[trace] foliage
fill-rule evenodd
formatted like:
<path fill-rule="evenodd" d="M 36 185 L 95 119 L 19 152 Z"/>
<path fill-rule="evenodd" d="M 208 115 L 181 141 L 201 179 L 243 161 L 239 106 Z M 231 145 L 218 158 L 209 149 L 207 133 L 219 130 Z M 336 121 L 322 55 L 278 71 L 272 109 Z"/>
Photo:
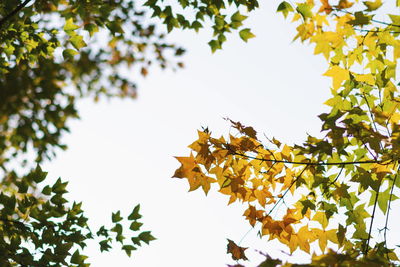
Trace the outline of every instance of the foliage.
<path fill-rule="evenodd" d="M 61 143 L 60 138 L 68 129 L 68 118 L 77 118 L 76 101 L 87 96 L 97 99 L 102 96 L 113 97 L 136 97 L 136 87 L 131 73 L 141 73 L 144 77 L 148 72 L 148 67 L 153 63 L 159 64 L 162 68 L 183 66 L 181 63 L 168 60 L 169 56 L 180 56 L 185 50 L 165 42 L 163 34 L 158 32 L 157 27 L 149 22 L 147 14 L 135 5 L 133 0 L 114 1 L 91 0 L 87 1 L 45 0 L 25 0 L 16 6 L 16 0 L 5 0 L 0 3 L 0 161 L 1 168 L 6 168 L 8 162 L 23 158 L 27 151 L 33 152 L 38 162 L 53 156 L 56 148 L 65 149 L 65 145 Z M 123 74 L 122 69 L 126 70 L 127 74 Z"/>
<path fill-rule="evenodd" d="M 142 217 L 139 213 L 140 205 L 136 206 L 127 218 L 130 223 L 129 231 L 124 230 L 123 223 L 120 211 L 112 214 L 112 227 L 101 226 L 99 230 L 94 234 L 89 226 L 86 218 L 81 207 L 82 203 L 73 202 L 71 206 L 65 198 L 67 182 L 62 182 L 60 178 L 52 185 L 43 186 L 47 173 L 43 171 L 38 167 L 25 176 L 19 178 L 15 172 L 11 172 L 2 184 L 2 191 L 0 195 L 0 231 L 1 235 L 0 242 L 0 266 L 59 266 L 63 265 L 74 266 L 89 266 L 86 256 L 82 254 L 82 250 L 90 239 L 99 239 L 100 251 L 108 251 L 111 247 L 113 242 L 121 243 L 121 248 L 130 256 L 132 251 L 137 249 L 143 242 L 148 244 L 154 237 L 147 231 L 140 232 L 142 224 L 138 220 Z M 11 190 L 8 184 L 16 185 L 17 191 Z M 125 241 L 127 235 L 132 239 Z M 132 234 L 138 232 L 137 236 Z M 42 187 L 41 191 L 37 190 Z"/>
<path fill-rule="evenodd" d="M 169 58 L 183 54 L 184 50 L 166 42 L 164 36 L 155 25 L 149 22 L 147 14 L 130 0 L 112 1 L 22 0 L 24 1 L 4 0 L 0 2 L 0 165 L 1 169 L 0 196 L 0 266 L 88 266 L 86 257 L 80 253 L 90 239 L 99 239 L 101 251 L 109 251 L 114 239 L 128 255 L 144 242 L 148 243 L 154 239 L 150 232 L 141 230 L 139 206 L 135 207 L 128 219 L 130 231 L 124 231 L 122 218 L 119 211 L 112 215 L 112 227 L 102 227 L 94 234 L 89 226 L 79 203 L 73 203 L 65 198 L 67 184 L 59 179 L 52 185 L 43 183 L 47 175 L 38 167 L 34 170 L 29 170 L 32 166 L 54 156 L 57 149 L 67 148 L 60 140 L 63 133 L 68 132 L 68 119 L 79 117 L 76 107 L 77 101 L 84 97 L 98 98 L 102 96 L 111 97 L 136 97 L 136 86 L 131 73 L 146 76 L 149 66 L 155 62 L 163 68 L 178 68 L 183 64 Z M 123 75 L 122 69 L 129 73 Z"/>
<path fill-rule="evenodd" d="M 397 63 L 400 56 L 400 16 L 392 13 L 399 9 L 400 1 L 377 1 L 324 0 L 318 1 L 308 0 L 296 4 L 281 2 L 276 10 L 297 24 L 297 34 L 294 38 L 314 45 L 314 53 L 323 55 L 329 64 L 324 75 L 332 78 L 331 97 L 324 103 L 330 107 L 330 111 L 319 115 L 322 124 L 320 137 L 308 136 L 303 144 L 285 144 L 274 138 L 260 138 L 252 127 L 247 127 L 238 122 L 230 121 L 236 132 L 226 137 L 214 137 L 207 128 L 198 132 L 199 138 L 189 146 L 192 151 L 189 157 L 176 157 L 181 164 L 174 177 L 187 179 L 191 190 L 201 189 L 207 194 L 214 183 L 219 192 L 229 197 L 229 203 L 242 202 L 247 206 L 244 215 L 250 225 L 259 229 L 259 234 L 277 240 L 288 247 L 291 253 L 299 249 L 311 254 L 316 253 L 320 255 L 312 258 L 323 266 L 334 266 L 328 262 L 346 260 L 345 266 L 356 263 L 357 266 L 366 266 L 374 260 L 380 266 L 394 264 L 398 259 L 395 249 L 387 244 L 392 202 L 398 198 L 396 194 L 400 186 L 398 175 L 400 144 L 400 100 L 396 77 Z M 196 19 L 190 22 L 181 18 L 181 14 L 171 12 L 168 6 L 163 9 L 155 0 L 147 2 L 157 16 L 161 17 L 168 26 L 198 29 L 200 21 L 206 18 L 213 23 L 214 34 L 219 39 L 210 41 L 211 50 L 220 49 L 227 32 L 238 29 L 246 17 L 241 13 L 244 6 L 250 12 L 258 6 L 257 1 L 180 1 L 196 14 Z M 228 247 L 234 259 L 245 258 L 230 241 Z M 384 218 L 384 225 L 374 225 L 378 216 Z M 374 236 L 372 229 L 378 228 L 383 237 Z M 327 247 L 343 251 L 343 253 L 330 251 Z M 387 21 L 376 20 L 377 16 L 384 17 Z M 259 266 L 275 266 L 268 264 Z"/>

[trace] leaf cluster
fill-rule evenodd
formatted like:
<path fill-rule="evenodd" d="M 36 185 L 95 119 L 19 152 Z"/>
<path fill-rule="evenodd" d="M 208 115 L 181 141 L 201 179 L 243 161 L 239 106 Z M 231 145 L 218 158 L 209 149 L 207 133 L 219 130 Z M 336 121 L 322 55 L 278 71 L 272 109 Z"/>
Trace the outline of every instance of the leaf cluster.
<path fill-rule="evenodd" d="M 68 124 L 69 119 L 80 117 L 75 105 L 80 98 L 87 97 L 98 99 L 102 96 L 111 97 L 135 97 L 137 93 L 134 76 L 121 74 L 121 69 L 125 68 L 130 73 L 136 73 L 146 76 L 149 68 L 153 63 L 165 68 L 179 68 L 183 64 L 172 59 L 183 54 L 183 49 L 166 42 L 164 34 L 159 31 L 155 24 L 150 23 L 146 12 L 129 0 L 125 1 L 102 1 L 98 0 L 82 1 L 48 0 L 24 1 L 17 5 L 15 0 L 5 0 L 0 3 L 0 162 L 0 166 L 5 168 L 8 162 L 15 159 L 27 159 L 25 152 L 35 153 L 37 162 L 52 157 L 57 150 L 66 148 L 60 139 L 63 134 L 69 131 Z"/>
<path fill-rule="evenodd" d="M 82 208 L 82 203 L 71 202 L 64 196 L 67 192 L 67 182 L 62 182 L 60 178 L 53 185 L 45 185 L 47 173 L 38 166 L 27 175 L 20 177 L 14 172 L 10 173 L 6 180 L 10 185 L 2 184 L 2 191 L 0 195 L 0 266 L 89 266 L 87 258 L 82 251 L 87 245 L 88 241 L 94 239 L 98 240 L 101 251 L 108 251 L 111 247 L 113 242 L 121 243 L 121 249 L 125 251 L 128 256 L 143 242 L 147 244 L 155 239 L 148 230 L 139 232 L 137 236 L 132 233 L 140 231 L 142 224 L 138 221 L 141 217 L 139 204 L 135 207 L 127 218 L 130 225 L 128 232 L 123 227 L 120 211 L 112 215 L 113 227 L 107 228 L 103 225 L 94 235 Z M 132 239 L 130 243 L 123 242 L 126 236 Z"/>
<path fill-rule="evenodd" d="M 191 190 L 201 189 L 207 194 L 214 183 L 219 192 L 229 197 L 229 203 L 240 202 L 247 206 L 244 215 L 252 227 L 258 226 L 260 235 L 278 240 L 289 248 L 291 253 L 299 249 L 311 254 L 318 252 L 329 258 L 328 246 L 351 254 L 355 261 L 369 258 L 371 253 L 389 264 L 398 261 L 394 248 L 388 248 L 387 235 L 392 201 L 397 199 L 396 193 L 400 186 L 398 175 L 399 163 L 399 140 L 400 132 L 398 124 L 400 117 L 398 85 L 396 81 L 397 62 L 400 56 L 400 23 L 398 14 L 385 14 L 382 0 L 361 2 L 344 0 L 336 1 L 325 0 L 317 1 L 309 0 L 294 4 L 285 1 L 279 4 L 277 10 L 297 24 L 295 39 L 313 44 L 315 54 L 322 54 L 329 65 L 324 75 L 332 78 L 331 97 L 324 103 L 331 108 L 328 112 L 320 114 L 322 136 L 308 136 L 303 144 L 288 145 L 273 138 L 259 139 L 254 129 L 238 122 L 230 121 L 236 132 L 226 137 L 214 137 L 208 129 L 199 132 L 199 138 L 189 146 L 192 152 L 189 157 L 176 157 L 181 164 L 174 177 L 187 179 Z M 383 240 L 373 234 L 377 215 L 386 222 L 377 229 L 383 234 Z M 387 17 L 390 22 L 373 19 L 379 15 Z M 400 2 L 386 4 L 398 9 Z M 220 5 L 220 12 L 225 11 L 225 5 Z"/>

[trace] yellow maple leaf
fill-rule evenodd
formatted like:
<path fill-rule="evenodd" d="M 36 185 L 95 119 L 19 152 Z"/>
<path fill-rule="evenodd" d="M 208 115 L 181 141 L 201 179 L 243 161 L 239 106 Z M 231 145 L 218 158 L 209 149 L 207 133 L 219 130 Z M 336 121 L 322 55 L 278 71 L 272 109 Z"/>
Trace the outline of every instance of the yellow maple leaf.
<path fill-rule="evenodd" d="M 181 164 L 181 165 L 175 172 L 173 176 L 173 178 L 192 178 L 194 175 L 193 170 L 197 165 L 197 164 L 191 152 L 190 157 L 175 157 Z"/>
<path fill-rule="evenodd" d="M 340 0 L 338 5 L 336 6 L 340 9 L 351 8 L 349 7 L 353 6 L 354 3 L 347 0 Z"/>
<path fill-rule="evenodd" d="M 375 80 L 373 75 L 371 74 L 355 74 L 355 80 L 359 81 L 360 82 L 364 82 L 371 85 L 375 85 Z"/>
<path fill-rule="evenodd" d="M 363 2 L 366 7 L 367 5 L 367 11 L 373 11 L 381 7 L 383 3 L 382 4 L 382 0 L 376 0 L 374 1 L 367 1 Z"/>
<path fill-rule="evenodd" d="M 338 89 L 339 89 L 343 81 L 347 80 L 350 78 L 349 71 L 340 67 L 336 65 L 334 65 L 326 72 L 322 75 L 332 77 L 333 81 L 333 89 L 337 90 Z"/>
<path fill-rule="evenodd" d="M 325 230 L 326 226 L 327 228 L 328 222 L 327 218 L 324 212 L 319 212 L 321 211 L 317 212 L 316 213 L 313 218 L 312 220 L 315 221 L 319 222 Z"/>

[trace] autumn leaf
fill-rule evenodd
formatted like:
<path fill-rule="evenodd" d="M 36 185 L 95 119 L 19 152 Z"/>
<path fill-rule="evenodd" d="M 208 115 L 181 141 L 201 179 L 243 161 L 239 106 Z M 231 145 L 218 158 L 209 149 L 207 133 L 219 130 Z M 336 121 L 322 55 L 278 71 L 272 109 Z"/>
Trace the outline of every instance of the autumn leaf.
<path fill-rule="evenodd" d="M 329 0 L 321 0 L 322 5 L 321 6 L 319 10 L 317 11 L 320 12 L 325 12 L 326 14 L 330 14 L 332 11 L 333 10 L 331 5 L 329 4 Z"/>
<path fill-rule="evenodd" d="M 383 3 L 382 0 L 377 0 L 373 1 L 364 1 L 363 4 L 367 7 L 367 11 L 372 11 L 376 10 L 381 7 Z"/>
<path fill-rule="evenodd" d="M 344 9 L 349 8 L 353 6 L 354 2 L 352 2 L 348 0 L 340 0 L 338 6 L 337 4 L 337 8 L 342 9 Z"/>
<path fill-rule="evenodd" d="M 228 239 L 227 252 L 229 254 L 231 254 L 232 259 L 237 261 L 238 260 L 248 260 L 248 259 L 245 254 L 245 250 L 248 248 L 241 247 L 235 244 L 232 240 Z"/>
<path fill-rule="evenodd" d="M 190 156 L 191 157 L 175 157 L 181 164 L 180 168 L 177 169 L 174 174 L 173 177 L 178 178 L 190 178 L 194 176 L 193 170 L 197 165 L 195 159 L 191 153 Z"/>
<path fill-rule="evenodd" d="M 338 89 L 339 89 L 342 83 L 350 78 L 349 71 L 340 67 L 336 65 L 334 65 L 326 72 L 322 75 L 332 77 L 333 81 L 333 89 L 337 90 Z"/>
<path fill-rule="evenodd" d="M 372 16 L 366 15 L 362 12 L 360 11 L 358 11 L 354 13 L 355 18 L 352 20 L 348 21 L 348 24 L 350 24 L 354 26 L 362 26 L 370 24 L 370 22 L 372 18 Z"/>

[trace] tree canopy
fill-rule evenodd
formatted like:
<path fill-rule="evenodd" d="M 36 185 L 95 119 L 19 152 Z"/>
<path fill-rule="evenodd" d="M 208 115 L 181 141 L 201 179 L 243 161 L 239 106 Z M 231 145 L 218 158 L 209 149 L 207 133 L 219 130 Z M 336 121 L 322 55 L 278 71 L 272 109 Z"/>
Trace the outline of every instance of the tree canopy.
<path fill-rule="evenodd" d="M 312 263 L 303 266 L 355 265 L 360 266 L 388 266 L 398 263 L 398 250 L 388 245 L 392 202 L 396 200 L 400 184 L 398 177 L 400 141 L 400 118 L 398 86 L 396 78 L 397 62 L 400 55 L 400 29 L 399 0 L 385 3 L 380 0 L 362 2 L 347 0 L 308 0 L 297 3 L 281 2 L 276 9 L 296 25 L 297 35 L 293 39 L 314 45 L 315 54 L 322 54 L 328 63 L 324 75 L 332 78 L 331 97 L 325 103 L 331 110 L 320 115 L 322 136 L 310 136 L 301 144 L 285 144 L 274 138 L 262 137 L 250 126 L 228 119 L 236 132 L 217 138 L 206 128 L 198 132 L 199 138 L 189 146 L 192 152 L 188 157 L 176 157 L 181 164 L 174 177 L 187 179 L 191 190 L 201 189 L 207 194 L 214 184 L 219 192 L 229 197 L 229 203 L 242 202 L 246 207 L 244 215 L 252 227 L 256 227 L 261 235 L 277 240 L 289 248 L 290 254 L 298 249 L 309 253 Z M 0 2 L 0 165 L 2 169 L 0 224 L 0 263 L 5 266 L 31 265 L 36 266 L 88 266 L 86 258 L 81 252 L 88 239 L 98 237 L 101 251 L 110 249 L 113 240 L 120 243 L 129 256 L 142 242 L 147 243 L 154 239 L 150 232 L 143 231 L 127 239 L 120 210 L 112 214 L 111 227 L 101 227 L 95 234 L 90 228 L 79 203 L 73 203 L 65 198 L 67 183 L 59 180 L 52 184 L 43 184 L 47 174 L 33 164 L 52 158 L 57 150 L 66 148 L 60 138 L 68 129 L 68 119 L 79 117 L 75 102 L 84 97 L 136 97 L 136 87 L 131 75 L 123 75 L 124 70 L 145 76 L 151 64 L 174 68 L 183 66 L 176 59 L 184 50 L 166 42 L 155 24 L 149 23 L 149 15 L 160 18 L 170 32 L 175 28 L 199 30 L 204 27 L 213 28 L 213 36 L 209 44 L 213 52 L 223 48 L 229 32 L 237 32 L 242 40 L 246 41 L 256 36 L 244 25 L 248 14 L 260 5 L 257 0 L 197 0 L 172 3 L 156 0 L 149 0 L 139 9 L 131 0 L 107 1 L 23 0 L 17 6 L 14 0 Z M 228 239 L 228 251 L 234 260 L 246 260 L 245 249 Z M 141 231 L 139 205 L 127 217 L 131 231 Z M 290 265 L 267 255 L 263 266 Z M 384 225 L 376 225 L 377 216 L 384 217 Z M 379 229 L 383 237 L 374 236 L 372 229 Z M 272 212 L 278 209 L 283 212 L 279 216 Z"/>
<path fill-rule="evenodd" d="M 146 75 L 151 64 L 156 63 L 163 67 L 177 68 L 179 62 L 174 61 L 174 55 L 181 55 L 185 50 L 165 42 L 163 33 L 158 31 L 156 25 L 148 22 L 147 15 L 142 9 L 135 6 L 134 1 L 67 1 L 53 0 L 24 1 L 16 6 L 14 0 L 7 0 L 0 3 L 0 38 L 1 45 L 0 78 L 1 139 L 0 146 L 1 155 L 0 164 L 4 168 L 9 161 L 24 154 L 29 150 L 35 153 L 36 162 L 40 162 L 45 158 L 51 158 L 56 148 L 65 148 L 60 139 L 61 135 L 68 131 L 68 118 L 77 118 L 76 101 L 83 97 L 90 97 L 97 99 L 102 96 L 111 97 L 136 97 L 135 75 L 142 75 Z M 124 75 L 120 70 L 124 68 L 134 75 Z"/>
<path fill-rule="evenodd" d="M 119 242 L 128 255 L 139 246 L 155 239 L 149 231 L 141 231 L 136 235 L 123 229 L 129 221 L 129 231 L 137 232 L 141 229 L 139 206 L 135 207 L 124 223 L 120 211 L 112 214 L 112 227 L 102 227 L 97 231 L 90 229 L 80 204 L 65 198 L 67 182 L 62 182 L 60 178 L 54 183 L 44 182 L 46 175 L 37 164 L 52 158 L 57 150 L 66 148 L 60 138 L 68 129 L 69 119 L 80 117 L 76 108 L 77 101 L 86 96 L 96 100 L 100 97 L 136 97 L 135 74 L 146 75 L 151 64 L 156 63 L 163 68 L 176 68 L 182 65 L 174 59 L 183 53 L 183 49 L 165 42 L 164 37 L 154 24 L 149 23 L 145 11 L 135 6 L 133 1 L 98 1 L 26 0 L 22 1 L 6 0 L 0 2 L 0 165 L 1 169 L 0 218 L 0 261 L 2 266 L 58 266 L 62 265 L 87 266 L 86 256 L 80 253 L 89 239 L 98 238 L 101 251 L 110 249 L 113 240 Z M 135 75 L 122 75 L 122 68 Z"/>

